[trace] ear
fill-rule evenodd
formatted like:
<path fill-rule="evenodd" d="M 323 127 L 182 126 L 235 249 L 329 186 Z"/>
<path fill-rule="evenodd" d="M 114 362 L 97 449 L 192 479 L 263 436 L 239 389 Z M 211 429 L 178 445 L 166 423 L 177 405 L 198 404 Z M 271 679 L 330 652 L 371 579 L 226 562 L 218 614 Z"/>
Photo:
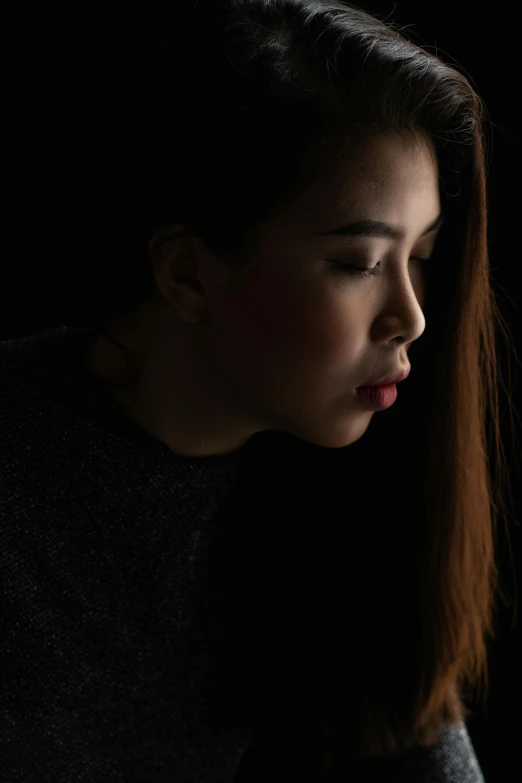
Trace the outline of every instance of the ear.
<path fill-rule="evenodd" d="M 148 255 L 150 259 L 158 255 L 163 245 L 170 240 L 178 236 L 188 236 L 192 233 L 190 227 L 186 224 L 172 224 L 159 228 L 150 239 L 148 245 Z"/>

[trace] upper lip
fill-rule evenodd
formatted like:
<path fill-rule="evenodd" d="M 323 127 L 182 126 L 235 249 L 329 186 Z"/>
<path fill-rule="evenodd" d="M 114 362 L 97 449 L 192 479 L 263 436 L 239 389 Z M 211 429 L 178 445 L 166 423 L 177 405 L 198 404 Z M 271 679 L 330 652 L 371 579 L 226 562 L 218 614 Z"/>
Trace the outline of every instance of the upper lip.
<path fill-rule="evenodd" d="M 362 386 L 376 386 L 392 384 L 399 383 L 407 378 L 411 370 L 411 366 L 408 366 L 406 369 L 393 372 L 378 379 L 367 383 Z"/>

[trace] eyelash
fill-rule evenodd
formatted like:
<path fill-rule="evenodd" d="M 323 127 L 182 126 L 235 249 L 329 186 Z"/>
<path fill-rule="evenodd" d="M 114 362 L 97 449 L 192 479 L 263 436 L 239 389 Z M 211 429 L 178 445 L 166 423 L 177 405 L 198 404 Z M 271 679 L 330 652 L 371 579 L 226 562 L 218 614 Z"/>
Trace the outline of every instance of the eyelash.
<path fill-rule="evenodd" d="M 376 276 L 380 274 L 378 265 L 372 268 L 360 267 L 345 263 L 340 262 L 330 259 L 325 259 L 328 261 L 340 267 L 343 271 L 352 276 L 361 277 Z M 434 259 L 431 258 L 433 257 L 427 258 L 416 257 L 412 256 L 411 259 L 426 264 Z"/>

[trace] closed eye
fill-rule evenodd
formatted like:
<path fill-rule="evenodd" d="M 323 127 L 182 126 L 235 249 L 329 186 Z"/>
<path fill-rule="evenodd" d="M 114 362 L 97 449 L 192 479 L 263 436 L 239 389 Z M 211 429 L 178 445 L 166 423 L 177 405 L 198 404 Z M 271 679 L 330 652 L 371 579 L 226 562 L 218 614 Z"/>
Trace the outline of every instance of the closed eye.
<path fill-rule="evenodd" d="M 378 276 L 380 273 L 380 262 L 374 267 L 365 267 L 338 261 L 331 259 L 324 259 L 327 261 L 334 264 L 347 274 L 360 277 L 373 276 Z M 410 256 L 410 261 L 411 260 L 425 264 L 433 260 L 433 256 L 426 258 L 414 256 Z"/>

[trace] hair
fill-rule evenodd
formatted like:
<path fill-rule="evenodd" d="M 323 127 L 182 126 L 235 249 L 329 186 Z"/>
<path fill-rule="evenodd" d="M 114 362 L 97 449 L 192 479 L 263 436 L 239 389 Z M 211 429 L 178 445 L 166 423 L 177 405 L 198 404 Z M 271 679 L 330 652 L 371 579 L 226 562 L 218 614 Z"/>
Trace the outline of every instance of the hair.
<path fill-rule="evenodd" d="M 488 693 L 488 643 L 495 637 L 496 603 L 502 593 L 495 549 L 501 517 L 509 540 L 505 495 L 508 478 L 500 425 L 499 390 L 503 385 L 497 350 L 498 328 L 509 345 L 509 330 L 499 310 L 491 282 L 487 242 L 487 110 L 471 80 L 458 65 L 446 63 L 393 23 L 343 0 L 200 0 L 176 5 L 175 11 L 150 31 L 148 47 L 127 34 L 128 56 L 118 58 L 128 89 L 120 82 L 116 139 L 124 155 L 115 177 L 123 179 L 138 221 L 126 219 L 134 250 L 113 255 L 96 303 L 96 325 L 101 328 L 112 316 L 129 311 L 156 290 L 151 266 L 162 246 L 162 228 L 181 223 L 226 264 L 245 264 L 250 246 L 271 216 L 334 167 L 344 150 L 373 134 L 388 134 L 414 144 L 430 140 L 438 160 L 441 204 L 445 215 L 428 278 L 424 336 L 410 350 L 413 371 L 396 404 L 382 417 L 374 417 L 363 438 L 347 448 L 324 450 L 277 431 L 262 434 L 268 458 L 259 473 L 255 507 L 259 516 L 257 536 L 269 536 L 270 567 L 255 546 L 244 608 L 246 679 L 253 721 L 279 726 L 289 748 L 310 732 L 310 762 L 325 775 L 349 765 L 350 749 L 357 757 L 377 759 L 435 742 L 444 726 L 465 721 L 470 711 L 465 703 Z"/>

